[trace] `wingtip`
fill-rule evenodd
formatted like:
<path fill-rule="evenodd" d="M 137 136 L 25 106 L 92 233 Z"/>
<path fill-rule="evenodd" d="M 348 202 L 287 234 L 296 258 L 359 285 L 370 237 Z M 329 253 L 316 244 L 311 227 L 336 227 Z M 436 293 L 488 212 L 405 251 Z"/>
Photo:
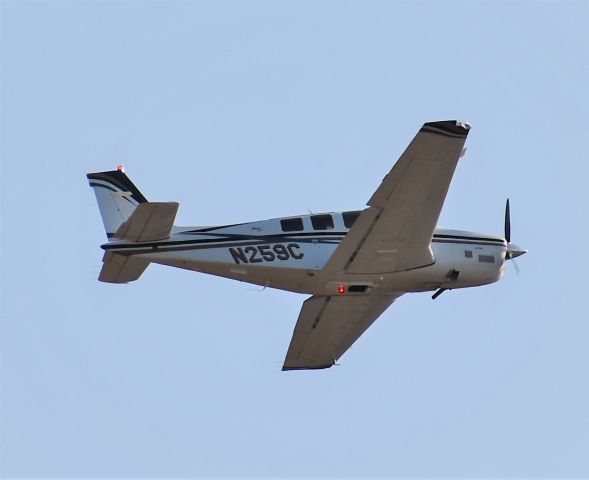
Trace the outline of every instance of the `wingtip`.
<path fill-rule="evenodd" d="M 317 370 L 326 369 L 331 367 L 336 363 L 330 363 L 328 364 L 319 365 L 303 366 L 287 366 L 285 365 L 282 367 L 282 371 L 286 371 L 307 370 Z"/>
<path fill-rule="evenodd" d="M 457 120 L 445 120 L 441 121 L 428 122 L 424 124 L 421 130 L 430 133 L 434 133 L 447 136 L 460 137 L 466 137 L 471 127 L 468 122 Z"/>

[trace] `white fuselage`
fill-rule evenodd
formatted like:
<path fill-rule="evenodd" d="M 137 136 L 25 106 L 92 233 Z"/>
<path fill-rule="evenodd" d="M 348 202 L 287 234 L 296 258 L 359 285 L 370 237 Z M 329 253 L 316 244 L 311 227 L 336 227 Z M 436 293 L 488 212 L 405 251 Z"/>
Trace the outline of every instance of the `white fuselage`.
<path fill-rule="evenodd" d="M 502 276 L 507 245 L 504 239 L 499 236 L 454 230 L 436 229 L 431 244 L 435 260 L 433 264 L 402 272 L 371 274 L 352 274 L 322 270 L 348 231 L 359 212 L 346 212 L 315 215 L 308 215 L 218 227 L 175 227 L 169 239 L 157 242 L 133 243 L 113 241 L 103 245 L 104 249 L 119 253 L 137 254 L 152 262 L 230 278 L 267 287 L 317 295 L 332 295 L 340 293 L 385 295 L 391 293 L 428 291 L 440 288 L 452 289 L 484 285 L 497 281 Z"/>

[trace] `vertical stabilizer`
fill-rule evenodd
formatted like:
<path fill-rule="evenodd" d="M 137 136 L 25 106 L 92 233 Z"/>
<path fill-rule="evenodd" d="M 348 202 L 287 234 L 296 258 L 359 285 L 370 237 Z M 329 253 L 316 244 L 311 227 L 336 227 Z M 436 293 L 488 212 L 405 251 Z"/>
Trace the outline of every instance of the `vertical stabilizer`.
<path fill-rule="evenodd" d="M 116 170 L 114 171 L 101 172 L 86 174 L 90 185 L 94 190 L 107 237 L 110 239 L 119 228 L 131 215 L 139 204 L 147 202 L 147 200 L 122 170 Z"/>

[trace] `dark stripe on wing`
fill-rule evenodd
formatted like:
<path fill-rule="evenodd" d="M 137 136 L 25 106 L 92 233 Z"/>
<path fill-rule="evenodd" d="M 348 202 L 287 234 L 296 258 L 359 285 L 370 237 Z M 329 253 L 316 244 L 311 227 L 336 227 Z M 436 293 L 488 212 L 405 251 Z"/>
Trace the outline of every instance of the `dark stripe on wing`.
<path fill-rule="evenodd" d="M 429 122 L 424 124 L 420 131 L 430 133 L 436 134 L 453 138 L 466 138 L 470 127 L 464 123 L 456 121 L 439 121 L 437 122 Z"/>

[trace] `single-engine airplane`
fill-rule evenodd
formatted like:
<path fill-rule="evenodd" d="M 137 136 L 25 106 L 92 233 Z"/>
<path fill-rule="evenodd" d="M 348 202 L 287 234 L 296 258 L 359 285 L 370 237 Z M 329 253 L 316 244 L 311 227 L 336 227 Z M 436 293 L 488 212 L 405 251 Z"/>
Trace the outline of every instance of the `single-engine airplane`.
<path fill-rule="evenodd" d="M 208 227 L 182 227 L 174 225 L 178 202 L 149 202 L 119 166 L 118 170 L 88 174 L 87 178 L 95 193 L 108 240 L 102 247 L 105 251 L 99 281 L 123 284 L 137 280 L 151 262 L 225 277 L 257 285 L 313 295 L 303 303 L 282 370 L 319 369 L 331 367 L 378 317 L 400 296 L 408 292 L 434 291 L 434 299 L 446 290 L 492 284 L 502 276 L 505 262 L 528 252 L 510 242 L 509 199 L 506 204 L 504 237 L 474 232 L 436 228 L 439 215 L 470 128 L 469 124 L 459 121 L 438 121 L 425 123 L 362 210 L 304 215 L 238 224 Z"/>

